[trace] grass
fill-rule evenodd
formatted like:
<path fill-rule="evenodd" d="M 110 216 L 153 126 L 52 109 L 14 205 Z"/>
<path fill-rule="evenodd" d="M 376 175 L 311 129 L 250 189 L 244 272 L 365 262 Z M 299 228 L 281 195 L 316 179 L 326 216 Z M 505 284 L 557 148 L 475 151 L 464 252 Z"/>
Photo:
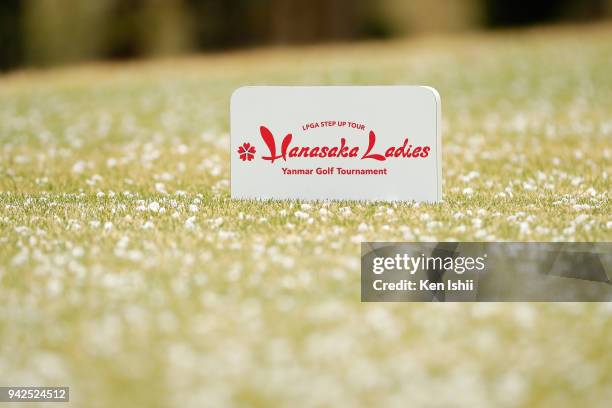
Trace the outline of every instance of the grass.
<path fill-rule="evenodd" d="M 264 50 L 141 63 L 108 64 L 8 74 L 0 79 L 0 385 L 70 385 L 72 402 L 79 406 L 296 406 L 420 405 L 439 406 L 602 406 L 612 398 L 611 307 L 607 304 L 363 304 L 359 303 L 359 242 L 366 240 L 523 240 L 610 241 L 612 237 L 609 196 L 612 123 L 612 25 L 418 39 L 396 42 Z M 343 202 L 235 202 L 229 199 L 228 104 L 232 90 L 244 84 L 428 84 L 439 89 L 443 101 L 444 203 L 437 205 Z"/>

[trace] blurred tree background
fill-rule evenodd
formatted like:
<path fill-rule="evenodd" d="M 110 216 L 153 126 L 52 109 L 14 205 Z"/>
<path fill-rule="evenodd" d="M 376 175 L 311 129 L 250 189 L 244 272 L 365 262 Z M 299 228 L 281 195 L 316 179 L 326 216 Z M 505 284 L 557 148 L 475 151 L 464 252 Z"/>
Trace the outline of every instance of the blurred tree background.
<path fill-rule="evenodd" d="M 265 45 L 318 43 L 412 35 L 428 32 L 440 32 L 517 26 L 565 21 L 588 21 L 610 17 L 612 13 L 612 0 L 542 0 L 522 1 L 500 0 L 192 0 L 1 0 L 0 5 L 0 69 L 4 70 L 27 66 L 47 66 L 92 60 L 152 57 L 210 50 L 221 50 Z"/>

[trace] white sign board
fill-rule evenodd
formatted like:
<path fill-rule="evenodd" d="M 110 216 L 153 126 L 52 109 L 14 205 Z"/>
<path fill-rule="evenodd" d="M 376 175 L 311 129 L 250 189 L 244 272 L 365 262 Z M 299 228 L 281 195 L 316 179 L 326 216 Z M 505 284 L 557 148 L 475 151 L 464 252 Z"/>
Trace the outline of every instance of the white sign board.
<path fill-rule="evenodd" d="M 301 199 L 306 200 L 329 199 L 437 202 L 441 199 L 441 106 L 439 94 L 434 88 L 423 86 L 255 86 L 238 88 L 233 94 L 231 100 L 231 194 L 234 199 Z"/>

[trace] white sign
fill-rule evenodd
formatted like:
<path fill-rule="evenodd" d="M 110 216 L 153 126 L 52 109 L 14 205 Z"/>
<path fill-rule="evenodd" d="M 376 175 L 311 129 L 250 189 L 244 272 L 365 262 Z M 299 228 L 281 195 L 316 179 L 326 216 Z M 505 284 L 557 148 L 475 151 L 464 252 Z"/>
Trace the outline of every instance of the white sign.
<path fill-rule="evenodd" d="M 441 199 L 441 106 L 439 94 L 434 88 L 422 86 L 254 86 L 238 88 L 233 94 L 231 100 L 231 195 L 237 199 L 305 199 L 386 200 L 436 202 Z"/>

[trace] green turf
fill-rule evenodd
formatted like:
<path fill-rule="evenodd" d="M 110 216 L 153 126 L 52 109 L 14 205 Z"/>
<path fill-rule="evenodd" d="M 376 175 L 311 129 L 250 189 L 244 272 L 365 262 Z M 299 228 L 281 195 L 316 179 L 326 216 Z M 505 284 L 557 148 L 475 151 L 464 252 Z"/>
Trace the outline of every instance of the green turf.
<path fill-rule="evenodd" d="M 69 385 L 75 406 L 406 406 L 605 406 L 612 398 L 612 308 L 607 304 L 359 304 L 359 241 L 474 240 L 610 241 L 612 224 L 609 199 L 612 144 L 612 26 L 588 27 L 422 39 L 400 42 L 268 50 L 143 63 L 128 63 L 13 73 L 0 78 L 0 385 Z M 229 199 L 228 103 L 232 90 L 246 84 L 428 84 L 440 90 L 443 107 L 443 203 L 438 205 L 338 202 L 235 202 Z"/>

